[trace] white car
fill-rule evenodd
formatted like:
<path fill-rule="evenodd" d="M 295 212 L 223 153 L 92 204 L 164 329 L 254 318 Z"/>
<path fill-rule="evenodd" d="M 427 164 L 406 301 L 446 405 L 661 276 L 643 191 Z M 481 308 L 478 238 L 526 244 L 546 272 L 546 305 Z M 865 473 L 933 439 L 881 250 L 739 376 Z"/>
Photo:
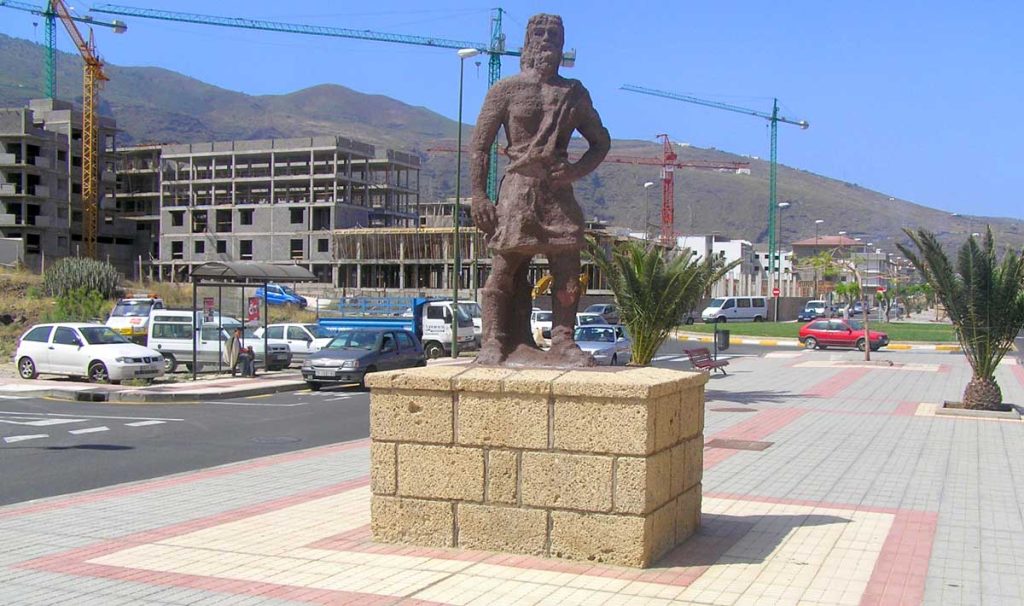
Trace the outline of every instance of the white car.
<path fill-rule="evenodd" d="M 595 324 L 600 324 L 605 325 L 609 323 L 607 321 L 601 314 L 589 312 L 581 312 L 576 314 L 576 326 L 585 326 Z"/>
<path fill-rule="evenodd" d="M 542 335 L 543 339 L 550 339 L 552 326 L 553 315 L 551 311 L 535 310 L 531 312 L 531 332 L 534 333 L 540 328 Z"/>
<path fill-rule="evenodd" d="M 76 323 L 38 324 L 30 329 L 20 338 L 14 359 L 22 379 L 34 379 L 40 374 L 52 374 L 87 377 L 91 382 L 117 382 L 129 379 L 152 379 L 164 375 L 164 363 L 162 355 L 158 352 L 131 342 L 108 327 L 100 324 Z"/>

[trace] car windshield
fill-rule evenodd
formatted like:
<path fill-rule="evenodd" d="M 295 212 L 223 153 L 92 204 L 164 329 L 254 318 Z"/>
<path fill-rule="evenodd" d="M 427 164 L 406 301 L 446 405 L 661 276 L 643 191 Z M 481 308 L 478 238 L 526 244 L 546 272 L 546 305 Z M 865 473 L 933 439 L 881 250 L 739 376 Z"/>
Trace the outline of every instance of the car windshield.
<path fill-rule="evenodd" d="M 354 349 L 373 350 L 376 345 L 379 333 L 375 331 L 353 330 L 338 335 L 329 343 L 325 349 L 337 350 L 344 349 Z"/>
<path fill-rule="evenodd" d="M 605 319 L 599 315 L 582 314 L 577 316 L 577 324 L 583 326 L 581 325 L 596 324 L 603 324 L 608 322 Z"/>
<path fill-rule="evenodd" d="M 153 301 L 123 301 L 116 304 L 110 315 L 113 317 L 148 317 L 153 306 Z"/>
<path fill-rule="evenodd" d="M 614 329 L 606 327 L 580 327 L 575 330 L 574 337 L 575 341 L 580 342 L 615 342 L 615 336 Z"/>
<path fill-rule="evenodd" d="M 721 307 L 724 303 L 725 299 L 721 298 L 714 298 L 716 299 L 712 299 L 708 305 L 708 307 Z"/>
<path fill-rule="evenodd" d="M 850 327 L 854 330 L 863 330 L 864 326 L 862 321 L 856 320 L 850 320 L 846 323 L 848 323 Z"/>
<path fill-rule="evenodd" d="M 535 317 L 537 322 L 552 322 L 552 312 L 537 312 Z"/>
<path fill-rule="evenodd" d="M 95 345 L 122 344 L 131 342 L 124 337 L 105 326 L 97 326 L 95 327 L 84 327 L 79 329 L 88 344 Z"/>
<path fill-rule="evenodd" d="M 256 340 L 263 341 L 262 337 L 255 334 L 255 328 L 251 327 L 244 328 L 243 337 L 246 340 Z"/>
<path fill-rule="evenodd" d="M 332 333 L 321 326 L 316 324 L 304 324 L 303 326 L 316 338 L 329 338 L 333 336 L 333 333 Z"/>
<path fill-rule="evenodd" d="M 459 308 L 467 315 L 471 318 L 481 318 L 482 314 L 480 305 L 474 302 L 472 303 L 460 303 Z"/>
<path fill-rule="evenodd" d="M 297 296 L 297 294 L 294 290 L 287 286 L 282 285 L 280 287 L 283 293 L 293 296 Z"/>

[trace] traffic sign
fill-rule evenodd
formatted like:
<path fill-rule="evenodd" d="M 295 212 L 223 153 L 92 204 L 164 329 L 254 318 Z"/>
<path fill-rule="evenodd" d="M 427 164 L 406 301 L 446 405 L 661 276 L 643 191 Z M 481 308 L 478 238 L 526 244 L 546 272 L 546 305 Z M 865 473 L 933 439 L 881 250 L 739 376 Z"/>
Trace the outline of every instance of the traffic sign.
<path fill-rule="evenodd" d="M 780 292 L 780 288 L 776 287 L 775 286 L 772 290 L 772 296 L 776 298 L 780 296 L 781 290 Z"/>
<path fill-rule="evenodd" d="M 887 289 L 886 288 L 885 286 L 878 286 L 877 289 L 877 293 L 881 294 L 885 293 Z"/>

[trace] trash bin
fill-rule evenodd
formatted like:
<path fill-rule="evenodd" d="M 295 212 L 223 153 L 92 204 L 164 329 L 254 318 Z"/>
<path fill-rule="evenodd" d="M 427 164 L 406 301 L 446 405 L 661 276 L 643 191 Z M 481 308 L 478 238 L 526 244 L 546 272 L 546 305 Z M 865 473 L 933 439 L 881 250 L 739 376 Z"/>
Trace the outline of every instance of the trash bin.
<path fill-rule="evenodd" d="M 730 334 L 730 330 L 717 330 L 715 334 L 716 336 L 716 346 L 717 350 L 722 351 L 729 349 Z"/>

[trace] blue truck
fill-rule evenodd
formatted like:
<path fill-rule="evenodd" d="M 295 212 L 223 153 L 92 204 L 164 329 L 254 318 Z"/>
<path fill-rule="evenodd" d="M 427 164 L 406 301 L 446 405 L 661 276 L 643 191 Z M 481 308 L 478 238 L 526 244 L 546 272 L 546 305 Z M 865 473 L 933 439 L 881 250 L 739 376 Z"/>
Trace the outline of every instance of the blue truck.
<path fill-rule="evenodd" d="M 426 358 L 437 358 L 452 353 L 452 319 L 453 307 L 450 300 L 441 300 L 425 298 L 408 298 L 386 297 L 382 298 L 348 298 L 339 302 L 340 317 L 321 317 L 319 324 L 326 329 L 334 332 L 356 328 L 387 328 L 408 330 L 416 335 L 422 342 Z M 456 337 L 461 351 L 475 348 L 474 326 L 473 320 L 461 307 L 456 307 L 457 329 Z"/>
<path fill-rule="evenodd" d="M 300 295 L 288 286 L 272 283 L 267 283 L 265 292 L 263 287 L 257 288 L 255 296 L 261 299 L 266 298 L 267 303 L 271 305 L 283 305 L 288 304 L 295 305 L 303 309 L 309 304 L 306 298 Z"/>

